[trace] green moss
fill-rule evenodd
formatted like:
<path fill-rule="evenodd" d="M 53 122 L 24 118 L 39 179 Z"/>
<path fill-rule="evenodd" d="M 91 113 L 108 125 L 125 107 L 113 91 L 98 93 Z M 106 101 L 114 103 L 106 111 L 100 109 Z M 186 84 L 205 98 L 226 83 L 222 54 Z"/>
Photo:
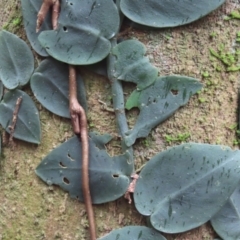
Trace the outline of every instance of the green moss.
<path fill-rule="evenodd" d="M 186 141 L 190 136 L 190 133 L 181 133 L 175 136 L 169 135 L 165 135 L 165 138 L 166 142 L 170 143 L 169 144 L 173 143 L 182 142 Z"/>
<path fill-rule="evenodd" d="M 214 57 L 221 61 L 223 65 L 224 65 L 227 72 L 231 72 L 240 70 L 240 66 L 238 62 L 239 60 L 239 49 L 237 49 L 233 52 L 226 51 L 224 44 L 220 44 L 220 45 L 217 50 L 212 49 L 214 48 L 209 48 L 210 54 Z M 220 69 L 218 65 L 216 65 L 215 69 L 218 71 L 220 71 Z"/>
<path fill-rule="evenodd" d="M 239 10 L 235 10 L 230 13 L 225 19 L 226 20 L 236 19 L 240 19 L 240 10 L 238 9 Z"/>

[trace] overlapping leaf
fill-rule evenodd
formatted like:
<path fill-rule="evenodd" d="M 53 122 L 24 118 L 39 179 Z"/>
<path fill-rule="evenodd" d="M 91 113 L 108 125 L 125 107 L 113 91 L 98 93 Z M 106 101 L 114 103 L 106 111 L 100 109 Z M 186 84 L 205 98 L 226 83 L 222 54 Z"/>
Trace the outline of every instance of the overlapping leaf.
<path fill-rule="evenodd" d="M 226 202 L 240 181 L 240 151 L 233 151 L 228 147 L 213 145 L 190 143 L 174 147 L 159 154 L 152 158 L 147 164 L 142 171 L 137 182 L 134 194 L 135 206 L 142 215 L 150 216 L 150 220 L 153 227 L 160 231 L 171 233 L 183 232 L 199 226 L 211 219 L 221 208 Z"/>
<path fill-rule="evenodd" d="M 228 201 L 227 202 L 215 216 L 211 219 L 211 223 L 214 229 L 222 239 L 233 240 L 240 239 L 240 184 L 235 190 Z"/>
<path fill-rule="evenodd" d="M 112 49 L 112 54 L 115 55 L 117 59 L 115 65 L 115 70 L 114 75 L 118 80 L 122 80 L 132 82 L 137 84 L 138 90 L 144 89 L 153 83 L 157 78 L 158 74 L 158 70 L 150 63 L 148 58 L 144 56 L 146 52 L 145 46 L 140 42 L 136 40 L 128 40 L 120 43 Z"/>
<path fill-rule="evenodd" d="M 69 1 L 63 1 L 61 5 L 61 12 L 59 18 L 57 30 L 48 31 L 44 31 L 39 35 L 39 40 L 42 45 L 51 56 L 60 61 L 75 65 L 86 65 L 98 62 L 105 58 L 110 51 L 111 45 L 108 39 L 112 38 L 118 31 L 120 22 L 119 15 L 116 5 L 112 0 L 92 0 L 86 1 L 73 0 Z"/>
<path fill-rule="evenodd" d="M 1 55 L 0 60 L 0 78 L 5 87 L 9 89 L 14 89 L 21 86 L 25 85 L 30 79 L 32 73 L 34 69 L 34 60 L 32 52 L 28 46 L 25 42 L 15 35 L 9 32 L 2 30 L 4 31 L 0 31 L 0 51 Z"/>
<path fill-rule="evenodd" d="M 138 117 L 135 125 L 133 129 L 125 133 L 127 135 L 124 139 L 127 146 L 131 146 L 135 141 L 138 138 L 147 136 L 151 130 L 153 128 L 165 120 L 169 117 L 180 107 L 186 104 L 191 96 L 202 88 L 202 84 L 198 81 L 196 79 L 182 76 L 167 76 L 165 77 L 161 77 L 156 80 L 154 84 L 147 88 L 142 91 L 136 91 L 132 93 L 128 100 L 126 104 L 126 108 L 130 109 L 133 107 L 137 107 L 140 109 L 140 113 Z"/>
<path fill-rule="evenodd" d="M 51 30 L 52 28 L 50 11 L 49 11 L 42 24 L 40 31 L 37 34 L 36 29 L 37 15 L 39 11 L 43 1 L 29 0 L 21 0 L 21 4 L 23 17 L 25 30 L 29 41 L 30 42 L 33 49 L 40 55 L 45 57 L 49 55 L 48 54 L 38 41 L 38 37 L 42 30 Z"/>
<path fill-rule="evenodd" d="M 165 240 L 167 239 L 158 232 L 153 229 L 142 226 L 128 226 L 120 229 L 114 230 L 105 236 L 101 238 L 98 239 L 100 240 Z"/>
<path fill-rule="evenodd" d="M 202 1 L 194 0 L 160 0 L 150 0 L 146 1 L 140 0 L 120 0 L 120 7 L 124 15 L 125 15 L 130 19 L 135 22 L 143 25 L 160 28 L 167 27 L 173 27 L 190 23 L 206 15 L 220 6 L 226 1 L 224 0 L 200 0 Z"/>
<path fill-rule="evenodd" d="M 17 98 L 22 97 L 22 101 L 20 105 L 19 111 L 17 115 L 17 119 L 16 126 L 14 132 L 13 137 L 24 141 L 33 143 L 38 144 L 40 143 L 41 133 L 39 115 L 38 111 L 34 103 L 30 97 L 24 92 L 20 90 L 14 90 L 5 94 L 3 99 L 0 104 L 0 123 L 5 130 L 9 133 L 9 126 L 12 126 L 13 113 L 16 107 Z"/>
<path fill-rule="evenodd" d="M 109 136 L 96 136 L 95 134 L 91 134 L 89 139 L 90 155 L 90 164 L 89 169 L 91 194 L 93 203 L 102 203 L 115 200 L 123 195 L 127 189 L 129 184 L 129 177 L 133 170 L 133 164 L 130 160 L 128 153 L 118 156 L 110 157 L 107 153 L 105 149 L 103 149 L 105 143 L 109 142 Z M 55 149 L 46 157 L 42 161 L 36 170 L 37 175 L 44 181 L 49 184 L 56 184 L 66 191 L 68 191 L 71 197 L 77 198 L 81 201 L 83 201 L 82 189 L 81 178 L 82 180 L 81 165 L 81 147 L 79 139 L 76 137 L 72 138 Z"/>
<path fill-rule="evenodd" d="M 36 70 L 33 75 L 31 79 L 31 87 L 33 92 L 35 96 L 42 105 L 50 111 L 58 115 L 63 117 L 70 118 L 69 109 L 69 69 L 68 65 L 55 60 L 51 58 L 48 58 L 41 62 L 40 66 Z M 80 102 L 82 106 L 86 109 L 87 107 L 85 90 L 83 81 L 78 73 L 77 76 L 78 97 Z"/>

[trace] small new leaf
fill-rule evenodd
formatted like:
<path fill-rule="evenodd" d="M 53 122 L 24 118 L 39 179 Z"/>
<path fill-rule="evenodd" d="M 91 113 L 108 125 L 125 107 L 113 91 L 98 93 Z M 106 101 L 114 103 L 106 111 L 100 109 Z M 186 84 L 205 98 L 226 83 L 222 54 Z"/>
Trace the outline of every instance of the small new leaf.
<path fill-rule="evenodd" d="M 118 80 L 121 80 L 131 82 L 137 84 L 137 90 L 141 90 L 147 87 L 153 83 L 157 79 L 158 73 L 157 68 L 150 63 L 148 58 L 144 56 L 146 52 L 145 46 L 140 42 L 136 40 L 128 40 L 120 43 L 112 49 L 112 54 L 116 56 L 117 60 L 116 59 L 114 75 Z"/>

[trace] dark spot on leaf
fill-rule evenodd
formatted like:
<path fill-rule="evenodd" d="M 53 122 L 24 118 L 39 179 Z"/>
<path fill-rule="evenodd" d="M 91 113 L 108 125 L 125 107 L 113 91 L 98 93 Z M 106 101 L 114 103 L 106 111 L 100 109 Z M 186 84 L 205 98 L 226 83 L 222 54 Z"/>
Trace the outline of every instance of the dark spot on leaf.
<path fill-rule="evenodd" d="M 119 176 L 119 174 L 113 174 L 112 177 L 114 178 L 118 178 Z"/>
<path fill-rule="evenodd" d="M 71 161 L 75 161 L 76 160 L 72 158 L 69 152 L 67 155 L 67 156 Z"/>
<path fill-rule="evenodd" d="M 64 33 L 65 32 L 69 31 L 68 30 L 66 26 L 63 26 Z"/>
<path fill-rule="evenodd" d="M 177 95 L 178 94 L 178 90 L 171 89 L 171 93 L 174 95 Z"/>
<path fill-rule="evenodd" d="M 70 181 L 65 177 L 64 176 L 63 181 L 65 184 L 70 184 Z"/>
<path fill-rule="evenodd" d="M 59 162 L 60 167 L 65 168 L 67 167 L 61 162 Z"/>

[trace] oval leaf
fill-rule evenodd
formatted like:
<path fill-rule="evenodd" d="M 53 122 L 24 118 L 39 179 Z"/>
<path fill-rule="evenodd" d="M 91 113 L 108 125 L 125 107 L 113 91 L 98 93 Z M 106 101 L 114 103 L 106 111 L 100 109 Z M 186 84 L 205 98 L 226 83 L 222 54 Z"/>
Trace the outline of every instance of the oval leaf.
<path fill-rule="evenodd" d="M 202 1 L 194 0 L 160 0 L 150 0 L 146 1 L 138 0 L 120 0 L 120 7 L 124 15 L 125 15 L 130 19 L 135 22 L 143 25 L 160 28 L 167 27 L 173 27 L 190 23 L 208 14 L 223 4 L 226 0 L 200 0 Z"/>
<path fill-rule="evenodd" d="M 129 162 L 129 154 L 127 153 L 123 155 L 112 157 L 109 156 L 103 146 L 109 139 L 109 136 L 96 137 L 92 134 L 89 140 L 90 154 L 90 163 L 89 167 L 91 195 L 93 203 L 97 204 L 112 201 L 124 195 L 129 185 L 129 177 L 133 170 L 133 163 Z M 66 191 L 68 191 L 71 197 L 76 198 L 83 202 L 82 187 L 81 181 L 82 177 L 81 155 L 82 153 L 81 144 L 77 137 L 72 138 L 55 149 L 46 157 L 42 161 L 36 170 L 36 174 L 49 185 L 54 184 L 58 185 Z"/>
<path fill-rule="evenodd" d="M 15 35 L 9 32 L 2 30 L 4 31 L 0 31 L 0 50 L 1 54 L 0 63 L 0 78 L 5 87 L 9 89 L 14 89 L 21 86 L 25 85 L 30 79 L 32 73 L 34 69 L 34 60 L 32 52 L 28 46 L 25 42 Z"/>
<path fill-rule="evenodd" d="M 126 104 L 126 108 L 129 109 L 136 106 L 140 109 L 140 113 L 138 117 L 135 125 L 133 129 L 125 133 L 127 135 L 124 139 L 127 146 L 131 146 L 135 141 L 138 138 L 147 136 L 151 130 L 153 128 L 159 124 L 164 121 L 169 117 L 180 107 L 185 105 L 193 94 L 194 94 L 202 88 L 202 84 L 196 79 L 182 76 L 165 76 L 157 79 L 154 84 L 147 88 L 139 92 L 135 91 L 132 94 L 129 98 Z"/>
<path fill-rule="evenodd" d="M 35 96 L 42 105 L 50 111 L 62 117 L 70 118 L 69 109 L 69 66 L 66 64 L 55 60 L 51 58 L 48 58 L 41 62 L 41 63 L 32 76 L 31 81 L 31 88 Z M 86 99 L 86 95 L 83 81 L 79 74 L 77 74 L 77 80 L 78 94 L 79 100 L 82 106 L 86 109 L 87 107 Z"/>
<path fill-rule="evenodd" d="M 61 10 L 59 18 L 57 30 L 45 31 L 40 34 L 39 39 L 42 45 L 51 56 L 60 61 L 75 65 L 86 65 L 98 62 L 105 58 L 110 51 L 111 45 L 108 39 L 112 38 L 116 33 L 118 31 L 120 22 L 118 10 L 116 6 L 112 0 L 93 0 L 85 1 L 74 0 L 70 1 L 63 1 L 61 5 Z"/>
<path fill-rule="evenodd" d="M 141 226 L 128 226 L 120 229 L 114 230 L 105 236 L 101 238 L 98 239 L 101 240 L 144 240 L 165 240 L 167 239 L 158 232 L 153 229 L 147 227 Z"/>
<path fill-rule="evenodd" d="M 240 151 L 232 151 L 229 147 L 203 144 L 189 143 L 174 147 L 159 154 L 152 158 L 146 165 L 141 173 L 137 182 L 134 194 L 135 206 L 142 215 L 150 216 L 151 225 L 157 230 L 169 233 L 174 233 L 183 232 L 199 226 L 211 219 L 221 208 L 226 202 L 238 184 L 240 179 Z"/>
<path fill-rule="evenodd" d="M 130 82 L 136 83 L 138 90 L 144 89 L 153 83 L 157 78 L 158 74 L 158 70 L 150 63 L 148 58 L 144 56 L 146 52 L 145 46 L 140 42 L 136 40 L 128 40 L 122 42 L 112 49 L 112 53 L 117 59 L 115 65 L 115 70 L 114 75 L 118 80 L 122 80 Z"/>
<path fill-rule="evenodd" d="M 240 239 L 240 189 L 240 185 L 239 185 L 231 196 L 229 200 L 227 202 L 215 216 L 211 219 L 211 223 L 214 229 L 222 239 L 233 240 Z"/>
<path fill-rule="evenodd" d="M 12 124 L 13 113 L 16 107 L 17 98 L 22 97 L 22 101 L 20 105 L 19 111 L 17 115 L 17 119 L 16 126 L 14 132 L 13 137 L 24 141 L 33 143 L 38 144 L 40 143 L 41 134 L 40 125 L 39 114 L 37 109 L 34 103 L 30 97 L 24 92 L 20 90 L 15 90 L 9 92 L 5 94 L 3 99 L 0 104 L 0 122 L 3 128 L 10 134 L 9 126 L 13 125 Z"/>
<path fill-rule="evenodd" d="M 29 41 L 33 49 L 40 55 L 45 57 L 49 55 L 41 45 L 38 39 L 39 34 L 44 30 L 50 30 L 52 29 L 51 18 L 50 13 L 51 11 L 48 12 L 42 24 L 40 31 L 37 34 L 36 29 L 36 23 L 37 15 L 39 11 L 42 4 L 42 1 L 30 0 L 21 0 L 22 11 L 24 23 L 25 30 Z"/>

